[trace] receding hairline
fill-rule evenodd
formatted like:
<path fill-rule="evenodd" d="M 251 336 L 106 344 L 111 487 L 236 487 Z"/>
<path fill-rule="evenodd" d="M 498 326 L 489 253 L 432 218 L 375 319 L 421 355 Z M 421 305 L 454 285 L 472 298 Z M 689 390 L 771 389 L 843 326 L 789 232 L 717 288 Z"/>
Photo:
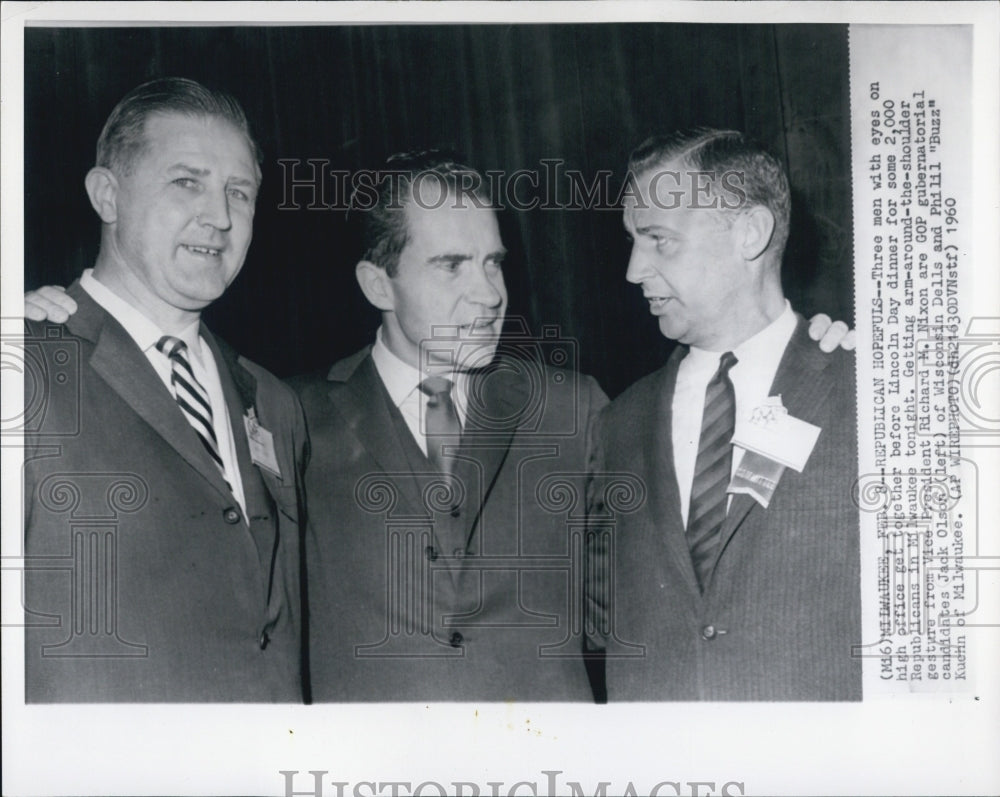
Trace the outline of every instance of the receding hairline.
<path fill-rule="evenodd" d="M 634 151 L 629 159 L 629 169 L 639 169 L 637 174 L 644 174 L 652 168 L 674 162 L 679 162 L 692 168 L 698 165 L 695 159 L 696 153 L 708 144 L 722 138 L 745 138 L 744 134 L 736 130 L 705 129 L 689 140 L 674 143 L 658 138 L 650 138 L 640 146 L 640 150 L 645 146 L 649 146 L 652 151 L 637 158 Z"/>
<path fill-rule="evenodd" d="M 211 111 L 179 108 L 164 108 L 151 111 L 144 115 L 141 131 L 140 144 L 125 160 L 124 167 L 129 168 L 134 164 L 136 157 L 147 151 L 150 145 L 149 129 L 151 124 L 157 120 L 181 119 L 200 120 L 211 122 L 223 123 L 243 141 L 245 145 L 252 174 L 255 178 L 255 183 L 258 188 L 262 180 L 262 171 L 256 156 L 255 144 L 247 130 L 242 129 L 237 123 L 223 114 Z M 179 161 L 170 168 L 185 168 L 198 172 L 197 168 Z M 113 164 L 108 164 L 107 168 L 113 168 Z"/>
<path fill-rule="evenodd" d="M 191 117 L 224 118 L 244 134 L 258 168 L 263 164 L 263 154 L 254 134 L 244 109 L 236 97 L 221 89 L 214 89 L 188 78 L 173 76 L 151 80 L 136 87 L 119 100 L 106 119 L 97 141 L 95 164 L 100 167 L 121 169 L 127 172 L 131 167 L 133 157 L 145 147 L 145 125 L 149 117 L 158 114 L 177 114 Z"/>

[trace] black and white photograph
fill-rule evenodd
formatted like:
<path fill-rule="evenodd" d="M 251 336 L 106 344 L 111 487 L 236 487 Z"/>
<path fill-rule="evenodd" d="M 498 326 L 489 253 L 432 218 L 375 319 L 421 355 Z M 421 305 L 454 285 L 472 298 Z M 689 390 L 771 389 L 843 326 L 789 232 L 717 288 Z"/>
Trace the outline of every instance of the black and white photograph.
<path fill-rule="evenodd" d="M 1000 619 L 995 498 L 1000 300 L 996 272 L 997 11 L 986 4 L 899 4 L 914 20 L 844 4 L 702 4 L 704 9 L 602 4 L 135 4 L 4 5 L 4 110 L 3 193 L 4 744 L 5 794 L 562 794 L 989 793 L 999 786 L 995 659 Z"/>

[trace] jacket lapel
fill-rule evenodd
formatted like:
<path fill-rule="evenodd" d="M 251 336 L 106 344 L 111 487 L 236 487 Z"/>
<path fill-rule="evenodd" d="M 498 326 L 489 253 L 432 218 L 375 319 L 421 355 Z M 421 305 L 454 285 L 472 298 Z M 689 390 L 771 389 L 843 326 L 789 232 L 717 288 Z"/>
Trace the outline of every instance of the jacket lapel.
<path fill-rule="evenodd" d="M 411 513 L 423 515 L 428 511 L 423 502 L 417 478 L 413 474 L 402 443 L 396 433 L 396 425 L 389 413 L 388 398 L 369 351 L 346 376 L 332 371 L 329 379 L 337 384 L 329 391 L 330 399 L 343 417 L 346 427 L 372 458 L 378 469 L 393 476 L 393 481 L 400 493 L 400 498 L 406 502 Z"/>
<path fill-rule="evenodd" d="M 832 379 L 826 369 L 832 358 L 820 350 L 817 344 L 809 338 L 807 322 L 800 316 L 793 334 L 781 360 L 769 393 L 770 397 L 781 394 L 783 405 L 792 416 L 813 424 L 824 414 L 824 408 L 833 388 Z M 740 493 L 734 497 L 721 531 L 719 550 L 720 554 L 751 511 L 767 511 L 749 496 Z M 782 489 L 780 481 L 775 492 Z"/>
<path fill-rule="evenodd" d="M 647 437 L 645 454 L 654 478 L 649 486 L 650 504 L 655 528 L 664 529 L 667 552 L 677 570 L 682 574 L 690 590 L 698 595 L 699 591 L 680 512 L 680 499 L 672 447 L 672 404 L 679 365 L 687 351 L 685 347 L 677 346 L 662 371 L 660 377 L 654 384 L 655 390 L 650 398 L 646 411 L 649 415 L 642 428 L 658 430 Z"/>
<path fill-rule="evenodd" d="M 256 488 L 258 475 L 263 478 L 270 490 L 272 479 L 276 484 L 280 479 L 255 465 L 251 456 L 244 423 L 244 416 L 251 407 L 256 410 L 257 380 L 239 361 L 239 355 L 226 343 L 215 338 L 203 324 L 200 333 L 209 345 L 216 362 L 226 404 L 247 506 L 248 517 L 270 513 L 269 506 L 259 504 L 263 497 Z M 283 478 L 289 476 L 284 471 L 285 463 L 280 462 L 280 446 L 275 444 L 275 453 L 278 458 Z"/>
<path fill-rule="evenodd" d="M 276 509 L 277 492 L 282 480 L 268 471 L 255 465 L 251 456 L 243 417 L 250 408 L 256 409 L 257 387 L 256 378 L 240 363 L 238 354 L 224 342 L 216 339 L 203 324 L 200 332 L 208 344 L 215 358 L 226 403 L 246 505 L 248 525 L 256 547 L 263 572 L 267 572 L 273 549 L 277 524 L 255 522 L 255 520 L 272 516 Z M 282 447 L 275 440 L 275 452 L 283 478 L 294 479 L 294 474 L 285 471 L 290 465 L 281 461 Z"/>
<path fill-rule="evenodd" d="M 524 409 L 530 405 L 529 385 L 524 378 L 522 368 L 499 368 L 495 365 L 471 374 L 468 387 L 467 414 L 459 454 L 459 473 L 464 472 L 467 485 L 471 488 L 478 488 L 478 495 L 470 493 L 468 498 L 479 501 L 474 511 L 466 513 L 462 539 L 467 544 L 487 501 L 500 469 L 508 454 L 511 440 L 517 429 Z"/>
<path fill-rule="evenodd" d="M 221 474 L 209 457 L 198 437 L 145 355 L 120 324 L 93 300 L 76 282 L 67 292 L 78 303 L 78 311 L 66 322 L 69 332 L 94 342 L 95 348 L 89 364 L 99 376 L 194 469 L 224 497 L 229 493 Z"/>

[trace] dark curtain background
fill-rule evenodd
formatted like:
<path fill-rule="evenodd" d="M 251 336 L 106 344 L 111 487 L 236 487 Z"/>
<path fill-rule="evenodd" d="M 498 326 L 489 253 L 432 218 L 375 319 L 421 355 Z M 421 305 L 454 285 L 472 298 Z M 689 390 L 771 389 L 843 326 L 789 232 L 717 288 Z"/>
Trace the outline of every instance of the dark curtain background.
<path fill-rule="evenodd" d="M 845 26 L 643 24 L 340 27 L 32 28 L 25 30 L 25 285 L 67 284 L 94 261 L 99 226 L 82 187 L 102 124 L 115 103 L 132 87 L 156 76 L 183 75 L 232 92 L 244 104 L 265 153 L 264 182 L 257 208 L 254 239 L 243 272 L 225 296 L 205 314 L 212 328 L 242 352 L 283 377 L 326 366 L 370 341 L 378 321 L 354 282 L 358 233 L 343 211 L 308 209 L 309 191 L 288 192 L 288 172 L 279 159 L 301 159 L 295 177 L 308 176 L 307 159 L 326 159 L 329 169 L 373 168 L 390 152 L 447 143 L 459 148 L 479 170 L 543 169 L 542 160 L 556 158 L 591 179 L 599 170 L 614 170 L 611 195 L 618 193 L 629 151 L 651 133 L 697 124 L 743 129 L 766 143 L 787 164 L 793 189 L 792 232 L 784 267 L 785 291 L 801 313 L 824 311 L 849 321 L 853 318 L 847 34 Z M 501 229 L 510 254 L 505 270 L 512 314 L 523 315 L 534 333 L 547 324 L 578 341 L 579 369 L 594 375 L 612 396 L 662 363 L 669 350 L 637 289 L 623 280 L 629 252 L 618 211 L 539 208 L 501 211 Z"/>

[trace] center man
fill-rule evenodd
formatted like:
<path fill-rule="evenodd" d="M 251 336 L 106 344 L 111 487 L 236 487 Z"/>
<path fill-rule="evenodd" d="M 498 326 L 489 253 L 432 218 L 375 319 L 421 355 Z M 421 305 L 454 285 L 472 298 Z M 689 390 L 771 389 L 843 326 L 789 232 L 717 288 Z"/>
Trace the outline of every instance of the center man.
<path fill-rule="evenodd" d="M 580 545 L 572 540 L 565 506 L 548 491 L 554 477 L 582 497 L 591 422 L 608 400 L 592 378 L 545 364 L 538 353 L 556 346 L 555 361 L 569 352 L 561 340 L 513 341 L 521 356 L 495 354 L 508 303 L 502 267 L 505 252 L 495 214 L 476 171 L 433 152 L 394 158 L 363 216 L 365 253 L 355 272 L 364 297 L 383 314 L 374 344 L 335 364 L 328 373 L 297 382 L 314 451 L 306 479 L 311 506 L 307 545 L 311 675 L 314 701 L 401 701 L 592 700 L 591 689 L 580 656 Z"/>

